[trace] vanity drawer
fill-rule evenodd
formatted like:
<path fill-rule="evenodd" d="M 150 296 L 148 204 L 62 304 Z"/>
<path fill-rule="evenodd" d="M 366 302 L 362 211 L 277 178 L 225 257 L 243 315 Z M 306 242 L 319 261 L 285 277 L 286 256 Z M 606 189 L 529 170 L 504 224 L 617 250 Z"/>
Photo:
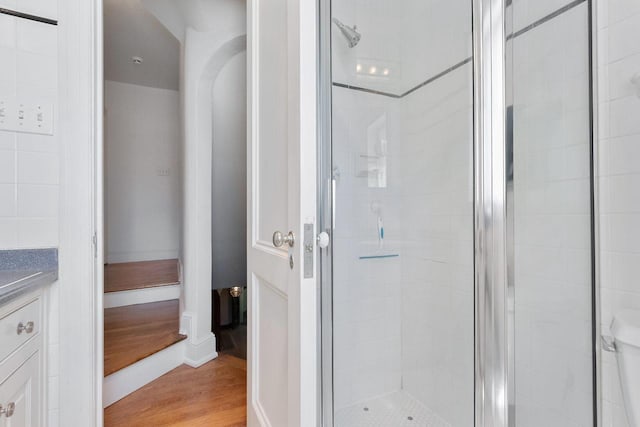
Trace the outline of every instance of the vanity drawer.
<path fill-rule="evenodd" d="M 0 350 L 0 361 L 4 360 L 5 358 L 30 339 L 39 333 L 41 325 L 41 300 L 38 298 L 12 312 L 0 319 Z"/>

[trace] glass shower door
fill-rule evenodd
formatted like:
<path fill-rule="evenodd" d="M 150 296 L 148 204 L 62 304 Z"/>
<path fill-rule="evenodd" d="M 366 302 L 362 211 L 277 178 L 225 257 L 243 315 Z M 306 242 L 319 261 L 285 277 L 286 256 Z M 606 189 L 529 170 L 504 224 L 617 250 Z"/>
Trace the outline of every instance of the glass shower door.
<path fill-rule="evenodd" d="M 339 426 L 471 426 L 474 422 L 474 321 L 473 140 L 471 0 L 332 0 L 331 5 L 332 32 L 331 36 L 332 86 L 331 90 L 333 223 L 332 339 L 331 410 L 325 416 L 325 424 Z"/>
<path fill-rule="evenodd" d="M 323 276 L 323 426 L 334 426 L 577 427 L 596 425 L 595 309 L 591 100 L 590 2 L 586 0 L 420 0 L 326 0 L 330 36 L 323 40 L 331 61 L 321 62 L 332 88 L 324 96 L 329 147 L 321 156 L 321 192 L 326 203 L 320 217 L 333 242 L 321 259 Z"/>
<path fill-rule="evenodd" d="M 511 236 L 510 259 L 512 295 L 510 310 L 513 334 L 511 422 L 518 427 L 554 426 L 563 427 L 594 426 L 595 371 L 593 326 L 595 321 L 594 285 L 592 259 L 592 192 L 590 98 L 590 1 L 555 0 L 542 2 L 531 0 L 515 0 L 507 8 L 510 26 L 507 32 L 507 47 L 508 128 L 511 132 L 508 139 L 513 162 L 511 191 L 507 195 L 510 205 Z"/>

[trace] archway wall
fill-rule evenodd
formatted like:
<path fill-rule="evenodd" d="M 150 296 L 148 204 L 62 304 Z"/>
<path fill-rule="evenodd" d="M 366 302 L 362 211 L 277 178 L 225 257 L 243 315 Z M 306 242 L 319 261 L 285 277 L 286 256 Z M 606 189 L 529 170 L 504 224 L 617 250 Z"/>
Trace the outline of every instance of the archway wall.
<path fill-rule="evenodd" d="M 184 150 L 183 154 L 184 198 L 182 256 L 183 264 L 183 308 L 181 329 L 189 336 L 185 362 L 196 367 L 215 357 L 215 338 L 211 331 L 211 309 L 212 247 L 211 243 L 212 195 L 212 88 L 217 76 L 229 60 L 246 49 L 246 29 L 243 25 L 233 30 L 204 32 L 187 27 L 185 32 L 183 80 L 183 112 Z M 245 14 L 244 5 L 239 3 L 238 13 Z"/>
<path fill-rule="evenodd" d="M 247 186 L 247 109 L 246 51 L 242 51 L 231 58 L 223 67 L 215 80 L 211 94 L 212 104 L 212 228 L 211 238 L 212 244 L 212 276 L 211 285 L 212 289 L 222 289 L 237 286 L 245 286 L 247 282 L 247 242 L 246 238 Z"/>

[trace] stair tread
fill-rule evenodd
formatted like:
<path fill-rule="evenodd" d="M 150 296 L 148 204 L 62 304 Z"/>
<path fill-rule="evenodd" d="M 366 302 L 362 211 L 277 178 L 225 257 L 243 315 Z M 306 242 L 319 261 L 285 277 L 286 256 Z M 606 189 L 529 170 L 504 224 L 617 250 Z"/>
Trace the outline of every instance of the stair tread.
<path fill-rule="evenodd" d="M 109 375 L 185 339 L 186 336 L 179 333 L 179 301 L 175 300 L 165 301 L 104 309 L 104 377 Z"/>
<path fill-rule="evenodd" d="M 166 260 L 160 260 L 105 264 L 104 293 L 141 289 L 179 284 L 178 259 L 168 259 Z"/>

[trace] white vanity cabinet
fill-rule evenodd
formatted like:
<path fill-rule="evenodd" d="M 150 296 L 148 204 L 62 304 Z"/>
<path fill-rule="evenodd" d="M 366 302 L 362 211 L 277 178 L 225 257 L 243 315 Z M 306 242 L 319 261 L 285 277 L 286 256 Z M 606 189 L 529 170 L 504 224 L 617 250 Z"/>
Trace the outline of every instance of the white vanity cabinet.
<path fill-rule="evenodd" d="M 44 394 L 43 390 L 45 366 L 43 342 L 44 296 L 41 291 L 35 291 L 17 298 L 0 306 L 0 427 L 39 427 L 44 425 Z"/>

